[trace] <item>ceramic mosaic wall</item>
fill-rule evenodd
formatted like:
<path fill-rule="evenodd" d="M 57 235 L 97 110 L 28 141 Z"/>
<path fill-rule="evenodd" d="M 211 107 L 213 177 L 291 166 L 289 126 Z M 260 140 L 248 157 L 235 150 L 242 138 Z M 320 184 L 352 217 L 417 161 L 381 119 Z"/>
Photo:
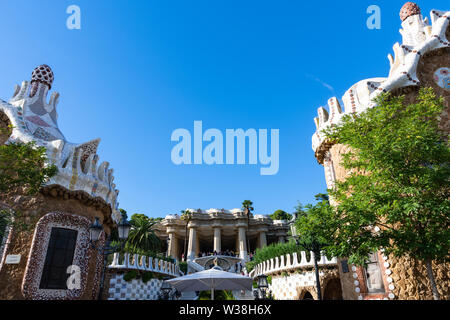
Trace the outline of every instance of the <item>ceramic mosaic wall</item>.
<path fill-rule="evenodd" d="M 438 86 L 447 90 L 450 90 L 450 68 L 443 67 L 445 68 L 439 68 L 434 74 L 434 80 Z"/>
<path fill-rule="evenodd" d="M 110 281 L 109 293 L 108 300 L 157 300 L 162 281 L 157 279 L 152 279 L 145 283 L 140 279 L 134 279 L 128 282 L 123 279 L 124 274 L 114 274 Z"/>
<path fill-rule="evenodd" d="M 274 296 L 277 300 L 297 300 L 302 287 L 311 287 L 315 286 L 315 276 L 314 272 L 303 272 L 284 277 L 283 276 L 277 277 L 272 277 L 272 282 L 269 288 L 272 292 Z M 325 273 L 319 272 L 320 276 L 323 277 Z"/>

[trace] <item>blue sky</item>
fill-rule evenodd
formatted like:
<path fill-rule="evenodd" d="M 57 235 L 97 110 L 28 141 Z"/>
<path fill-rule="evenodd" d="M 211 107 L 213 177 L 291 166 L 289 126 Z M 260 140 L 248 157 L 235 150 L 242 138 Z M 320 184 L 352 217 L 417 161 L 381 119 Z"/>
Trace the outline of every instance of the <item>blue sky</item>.
<path fill-rule="evenodd" d="M 340 98 L 351 85 L 365 78 L 387 75 L 389 70 L 387 55 L 395 42 L 401 41 L 399 11 L 405 1 L 286 1 L 237 0 L 223 1 L 198 0 L 194 1 L 114 1 L 60 0 L 48 1 L 1 0 L 0 5 L 0 97 L 6 101 L 13 92 L 13 85 L 29 78 L 34 67 L 44 63 L 51 66 L 55 74 L 53 89 L 61 94 L 58 108 L 60 128 L 70 142 L 85 142 L 97 137 L 103 138 L 99 148 L 100 160 L 108 160 L 114 169 L 120 205 L 130 213 L 139 212 L 155 217 L 177 212 L 186 208 L 237 208 L 245 198 L 253 200 L 256 213 L 269 214 L 279 208 L 291 212 L 298 201 L 305 203 L 314 202 L 314 195 L 326 190 L 323 169 L 316 161 L 311 146 L 311 137 L 316 128 L 313 121 L 319 106 L 325 105 L 328 98 L 335 95 Z M 203 165 L 175 166 L 169 157 L 174 143 L 170 141 L 171 132 L 179 127 L 193 131 L 193 120 L 202 120 L 204 128 L 231 129 L 237 128 L 280 129 L 280 168 L 277 175 L 260 176 L 260 165 Z M 73 3 L 81 8 L 81 30 L 66 29 L 66 8 Z M 381 30 L 368 30 L 366 8 L 373 3 L 381 7 Z M 449 10 L 447 0 L 418 1 L 424 15 L 428 16 L 431 9 Z"/>

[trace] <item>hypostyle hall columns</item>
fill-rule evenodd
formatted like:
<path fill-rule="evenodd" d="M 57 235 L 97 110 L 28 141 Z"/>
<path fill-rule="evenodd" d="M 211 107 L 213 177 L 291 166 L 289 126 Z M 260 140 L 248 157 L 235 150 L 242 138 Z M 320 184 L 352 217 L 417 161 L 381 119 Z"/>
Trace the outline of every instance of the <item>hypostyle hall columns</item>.
<path fill-rule="evenodd" d="M 197 231 L 194 227 L 190 227 L 189 230 L 189 234 L 188 251 L 187 260 L 191 260 L 195 259 L 196 253 L 197 249 L 198 251 L 197 244 Z"/>
<path fill-rule="evenodd" d="M 266 233 L 265 231 L 261 231 L 259 234 L 259 248 L 263 248 L 267 246 L 267 240 Z"/>
<path fill-rule="evenodd" d="M 221 252 L 221 229 L 218 227 L 214 227 L 214 251 L 218 252 L 217 253 Z"/>
<path fill-rule="evenodd" d="M 246 234 L 246 228 L 244 227 L 239 227 L 238 230 L 239 248 L 239 252 L 240 258 L 241 258 L 247 261 L 248 259 L 247 249 Z"/>
<path fill-rule="evenodd" d="M 177 259 L 178 258 L 177 253 L 178 255 L 178 242 L 176 237 L 175 232 L 171 232 L 167 235 L 169 236 L 169 241 L 168 246 L 167 255 Z"/>

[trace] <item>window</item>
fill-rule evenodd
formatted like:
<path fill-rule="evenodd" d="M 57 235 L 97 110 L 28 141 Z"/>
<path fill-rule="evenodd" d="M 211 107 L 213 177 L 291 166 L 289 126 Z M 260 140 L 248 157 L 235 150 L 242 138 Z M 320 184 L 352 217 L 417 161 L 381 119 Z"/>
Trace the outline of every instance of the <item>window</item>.
<path fill-rule="evenodd" d="M 68 266 L 72 265 L 76 243 L 77 235 L 78 232 L 74 230 L 62 228 L 52 228 L 42 275 L 40 285 L 40 289 L 67 289 L 67 285 L 66 282 L 69 276 L 67 272 Z"/>
<path fill-rule="evenodd" d="M 385 291 L 381 271 L 379 264 L 378 257 L 378 253 L 372 253 L 369 257 L 369 261 L 367 262 L 367 266 L 365 269 L 366 282 L 368 291 L 368 293 L 384 293 Z"/>

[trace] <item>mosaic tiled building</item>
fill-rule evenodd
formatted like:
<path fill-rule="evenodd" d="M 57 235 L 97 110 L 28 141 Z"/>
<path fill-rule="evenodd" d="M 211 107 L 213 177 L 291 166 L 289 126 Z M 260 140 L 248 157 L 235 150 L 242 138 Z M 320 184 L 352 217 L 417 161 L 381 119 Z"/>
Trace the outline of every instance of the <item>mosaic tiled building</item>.
<path fill-rule="evenodd" d="M 15 142 L 35 142 L 37 146 L 45 147 L 49 161 L 58 167 L 58 173 L 45 184 L 37 195 L 31 196 L 24 194 L 20 190 L 0 195 L 0 206 L 4 209 L 20 212 L 21 218 L 29 227 L 23 231 L 9 227 L 0 247 L 0 299 L 97 299 L 103 258 L 89 243 L 89 226 L 97 216 L 104 228 L 98 245 L 102 245 L 113 224 L 120 219 L 117 201 L 118 191 L 115 187 L 113 173 L 107 162 L 99 163 L 99 158 L 96 153 L 100 139 L 79 144 L 68 142 L 58 127 L 57 116 L 58 93 L 53 92 L 48 101 L 48 93 L 52 86 L 54 77 L 52 70 L 46 64 L 36 68 L 32 74 L 31 82 L 24 81 L 21 86 L 16 86 L 13 96 L 8 102 L 0 100 L 0 126 L 4 128 L 12 125 L 12 134 L 0 135 L 0 144 Z M 68 290 L 66 285 L 67 273 L 67 265 L 77 265 L 81 274 L 80 285 Z"/>
<path fill-rule="evenodd" d="M 442 115 L 440 124 L 443 129 L 450 133 L 450 115 L 449 111 L 450 97 L 450 11 L 445 12 L 436 10 L 431 11 L 430 20 L 424 19 L 417 4 L 408 1 L 399 12 L 403 27 L 400 31 L 403 39 L 402 44 L 397 43 L 393 46 L 395 57 L 389 55 L 390 69 L 388 77 L 362 80 L 351 87 L 344 95 L 342 99 L 345 109 L 343 110 L 337 98 L 334 97 L 328 100 L 329 113 L 324 107 L 318 108 L 318 116 L 315 120 L 317 129 L 312 138 L 312 145 L 318 162 L 324 166 L 327 185 L 332 188 L 336 180 L 344 179 L 348 174 L 340 164 L 343 155 L 346 151 L 346 146 L 338 144 L 329 144 L 321 130 L 339 122 L 344 114 L 361 112 L 374 106 L 373 99 L 382 92 L 390 92 L 395 95 L 406 95 L 406 102 L 414 101 L 421 87 L 432 87 L 437 94 L 444 97 L 446 109 Z M 342 264 L 338 263 L 344 299 L 378 299 L 382 298 L 399 299 L 433 299 L 424 265 L 410 258 L 395 259 L 378 252 L 371 257 L 368 269 L 353 266 L 343 269 Z M 443 299 L 449 299 L 450 270 L 448 265 L 433 264 L 438 289 Z M 369 272 L 373 281 L 367 281 Z"/>

